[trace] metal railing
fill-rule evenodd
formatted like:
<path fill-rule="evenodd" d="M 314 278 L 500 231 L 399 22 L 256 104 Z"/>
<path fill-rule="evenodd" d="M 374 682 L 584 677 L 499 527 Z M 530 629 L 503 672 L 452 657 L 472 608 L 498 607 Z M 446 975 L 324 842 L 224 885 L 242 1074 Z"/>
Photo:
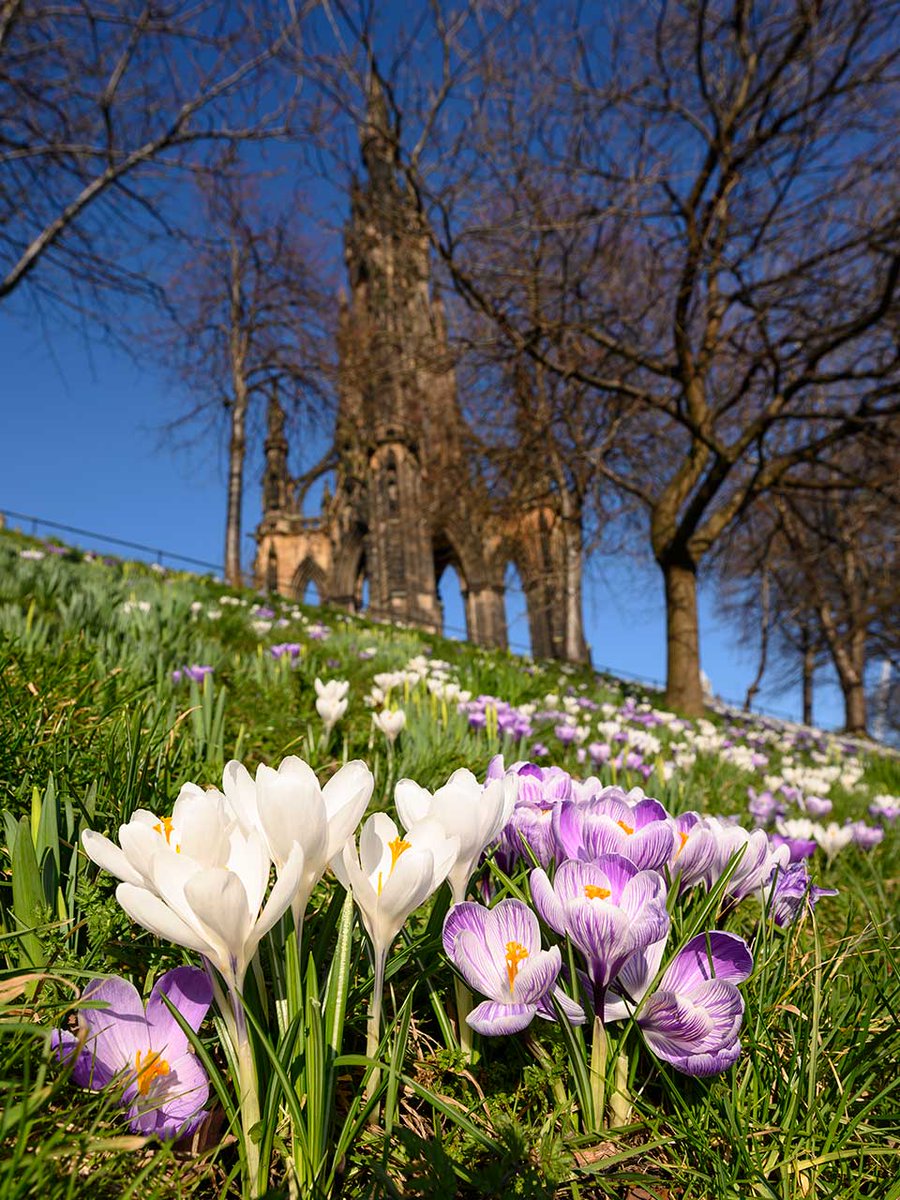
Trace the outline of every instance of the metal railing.
<path fill-rule="evenodd" d="M 38 531 L 44 528 L 88 538 L 99 543 L 103 546 L 114 546 L 134 550 L 153 555 L 156 562 L 164 566 L 164 559 L 205 568 L 223 575 L 223 567 L 221 563 L 213 563 L 176 552 L 84 529 L 30 514 L 25 514 L 14 510 L 0 509 L 0 514 L 4 521 L 10 518 L 30 524 L 30 530 L 22 530 L 38 537 Z"/>

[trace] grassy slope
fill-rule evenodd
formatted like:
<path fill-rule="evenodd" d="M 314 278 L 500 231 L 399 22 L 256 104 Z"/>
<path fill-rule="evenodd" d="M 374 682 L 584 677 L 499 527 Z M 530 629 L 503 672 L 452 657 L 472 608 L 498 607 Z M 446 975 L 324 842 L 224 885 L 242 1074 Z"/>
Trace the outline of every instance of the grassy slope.
<path fill-rule="evenodd" d="M 553 664 L 533 667 L 520 659 L 315 610 L 266 632 L 253 630 L 247 607 L 221 605 L 221 586 L 186 576 L 162 578 L 143 566 L 88 564 L 49 556 L 33 563 L 18 556 L 24 539 L 0 537 L 0 809 L 6 810 L 6 846 L 12 845 L 14 821 L 37 819 L 36 799 L 59 813 L 61 902 L 75 927 L 60 924 L 58 904 L 34 913 L 35 934 L 14 938 L 9 852 L 0 865 L 7 981 L 32 960 L 56 977 L 36 986 L 2 985 L 0 1196 L 212 1196 L 228 1190 L 228 1149 L 206 1162 L 159 1149 L 138 1151 L 103 1099 L 58 1083 L 47 1054 L 46 1031 L 63 1018 L 72 982 L 102 971 L 129 973 L 138 983 L 183 956 L 135 929 L 115 905 L 111 880 L 97 876 L 73 847 L 78 821 L 108 832 L 140 806 L 166 812 L 183 781 L 218 784 L 225 759 L 238 755 L 250 766 L 295 752 L 309 759 L 325 779 L 343 758 L 364 757 L 377 775 L 375 803 L 388 808 L 394 779 L 406 775 L 433 789 L 460 765 L 481 773 L 498 748 L 514 759 L 521 749 L 469 727 L 466 718 L 417 690 L 406 699 L 409 727 L 390 757 L 362 699 L 375 673 L 400 668 L 416 653 L 446 658 L 463 688 L 521 703 L 572 688 L 600 701 L 621 701 L 623 688 Z M 817 882 L 840 888 L 840 895 L 787 935 L 761 928 L 756 946 L 757 971 L 746 988 L 745 1054 L 734 1070 L 712 1081 L 694 1081 L 661 1070 L 643 1055 L 633 1080 L 638 1126 L 607 1145 L 580 1147 L 562 1137 L 564 1122 L 552 1089 L 553 1072 L 566 1087 L 560 1047 L 548 1026 L 539 1031 L 555 1065 L 549 1073 L 525 1040 L 504 1039 L 488 1046 L 476 1074 L 462 1075 L 451 1052 L 443 1050 L 422 993 L 412 1042 L 422 1079 L 470 1110 L 491 1152 L 410 1099 L 389 1143 L 374 1133 L 348 1164 L 347 1195 L 625 1196 L 632 1184 L 660 1197 L 900 1196 L 900 930 L 898 926 L 899 833 L 890 829 L 883 845 L 867 855 L 852 846 L 817 872 Z M 674 810 L 743 811 L 752 776 L 711 755 L 664 783 L 654 776 L 643 786 Z M 317 675 L 351 680 L 351 708 L 327 751 L 322 748 L 311 680 Z M 900 790 L 896 761 L 871 756 L 860 789 L 832 792 L 837 819 L 862 817 L 871 794 Z M 432 946 L 433 962 L 399 964 L 393 980 L 398 1000 L 432 971 L 439 996 L 449 988 L 450 974 Z M 172 684 L 172 669 L 193 662 L 215 667 L 212 685 Z M 296 670 L 259 648 L 280 641 L 300 641 L 304 648 Z M 588 771 L 544 729 L 552 760 L 582 775 Z M 747 903 L 731 926 L 755 934 L 759 912 Z M 309 639 L 306 619 L 326 619 L 333 631 L 323 642 Z M 353 1025 L 364 1039 L 364 990 L 359 991 Z M 150 611 L 122 607 L 144 600 Z M 644 782 L 625 774 L 626 787 Z"/>

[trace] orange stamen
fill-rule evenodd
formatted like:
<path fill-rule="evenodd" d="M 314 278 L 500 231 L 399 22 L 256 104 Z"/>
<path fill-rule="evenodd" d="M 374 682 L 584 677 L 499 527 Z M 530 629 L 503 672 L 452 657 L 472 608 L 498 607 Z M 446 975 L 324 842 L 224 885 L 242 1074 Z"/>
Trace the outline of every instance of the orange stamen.
<path fill-rule="evenodd" d="M 689 834 L 683 831 L 679 831 L 680 844 L 676 852 L 675 858 L 680 854 L 689 838 Z"/>
<path fill-rule="evenodd" d="M 137 1050 L 135 1063 L 140 1094 L 146 1096 L 154 1082 L 158 1078 L 169 1074 L 169 1066 L 166 1060 L 162 1059 L 157 1052 L 148 1051 L 145 1062 L 142 1066 L 142 1052 Z"/>
<path fill-rule="evenodd" d="M 592 885 L 588 884 L 584 889 L 586 897 L 590 899 L 607 899 L 611 894 L 610 890 L 597 885 Z"/>
<path fill-rule="evenodd" d="M 618 821 L 617 824 L 627 835 L 632 835 L 634 832 L 634 828 L 628 825 L 622 821 Z"/>
<path fill-rule="evenodd" d="M 387 844 L 391 852 L 391 863 L 387 878 L 389 878 L 393 871 L 401 855 L 407 850 L 411 848 L 411 844 L 398 835 L 396 838 Z M 377 879 L 377 883 L 376 894 L 380 896 L 383 888 L 383 873 L 379 871 Z"/>
<path fill-rule="evenodd" d="M 520 963 L 526 959 L 529 955 L 528 950 L 518 942 L 511 941 L 506 944 L 506 965 L 510 989 L 510 993 L 512 994 Z"/>

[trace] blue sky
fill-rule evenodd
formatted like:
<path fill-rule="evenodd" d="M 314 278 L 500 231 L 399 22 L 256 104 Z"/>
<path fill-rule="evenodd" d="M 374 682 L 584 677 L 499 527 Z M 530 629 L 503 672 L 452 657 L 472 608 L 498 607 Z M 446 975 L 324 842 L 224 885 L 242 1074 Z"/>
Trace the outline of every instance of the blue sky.
<path fill-rule="evenodd" d="M 8 314 L 0 315 L 0 360 L 3 364 L 4 469 L 0 481 L 0 506 L 212 562 L 222 562 L 225 497 L 225 437 L 207 436 L 189 446 L 176 446 L 164 426 L 183 410 L 184 402 L 162 373 L 137 366 L 122 353 L 87 341 L 77 332 L 64 328 L 47 329 Z M 662 586 L 654 566 L 606 558 L 591 564 L 585 598 L 586 629 L 595 665 L 651 680 L 664 679 L 665 657 Z M 701 644 L 703 665 L 719 695 L 740 699 L 755 669 L 754 654 L 738 646 L 734 629 L 717 619 L 712 595 L 701 594 Z M 840 693 L 823 681 L 816 693 L 815 719 L 828 727 L 841 723 Z M 250 463 L 245 508 L 245 533 L 251 533 L 260 512 L 259 459 Z M 448 626 L 458 629 L 465 625 L 456 581 L 447 572 L 442 588 Z M 780 696 L 764 690 L 759 703 L 784 715 L 799 717 L 799 688 Z M 514 643 L 528 642 L 522 597 L 511 595 L 508 614 Z M 253 544 L 246 538 L 248 558 Z"/>

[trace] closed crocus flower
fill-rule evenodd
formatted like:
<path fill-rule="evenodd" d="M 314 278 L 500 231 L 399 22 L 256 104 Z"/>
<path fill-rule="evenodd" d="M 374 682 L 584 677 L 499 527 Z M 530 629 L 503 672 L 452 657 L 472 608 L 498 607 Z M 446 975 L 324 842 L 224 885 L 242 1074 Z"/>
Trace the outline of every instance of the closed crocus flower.
<path fill-rule="evenodd" d="M 621 789 L 611 787 L 592 799 L 580 803 L 574 800 L 563 801 L 553 815 L 553 831 L 558 847 L 558 858 L 578 858 L 591 862 L 605 854 L 616 854 L 631 860 L 640 870 L 657 869 L 667 862 L 673 850 L 675 837 L 666 809 L 653 798 L 643 798 L 630 805 Z"/>
<path fill-rule="evenodd" d="M 753 968 L 752 956 L 746 943 L 739 936 L 715 930 L 692 938 L 676 955 L 663 974 L 658 987 L 640 1006 L 637 1022 L 651 1050 L 660 1058 L 688 1075 L 703 1076 L 718 1073 L 731 1066 L 740 1055 L 739 1034 L 745 1005 L 736 985 L 747 979 Z"/>
<path fill-rule="evenodd" d="M 594 863 L 568 859 L 558 868 L 552 885 L 542 868 L 533 871 L 531 877 L 532 899 L 540 917 L 557 932 L 568 937 L 584 956 L 594 992 L 594 1010 L 601 1013 L 605 991 L 631 954 L 665 936 L 669 927 L 665 883 L 656 871 L 641 871 L 629 860 L 617 855 L 603 855 Z"/>
<path fill-rule="evenodd" d="M 490 1036 L 519 1032 L 530 1024 L 536 1014 L 552 1018 L 551 997 L 557 995 L 571 1023 L 584 1023 L 584 1012 L 555 987 L 561 964 L 559 947 L 542 950 L 538 920 L 522 901 L 507 898 L 490 910 L 479 904 L 468 902 L 455 905 L 448 914 L 443 929 L 444 950 L 471 988 L 487 998 L 466 1016 L 467 1023 L 478 1032 Z"/>
<path fill-rule="evenodd" d="M 368 765 L 357 759 L 341 767 L 322 788 L 309 765 L 297 756 L 289 756 L 275 769 L 260 764 L 254 781 L 242 764 L 232 761 L 225 767 L 224 791 L 248 830 L 258 828 L 265 840 L 269 853 L 279 873 L 285 868 L 295 844 L 303 849 L 303 865 L 300 882 L 291 904 L 298 933 L 312 891 L 323 875 L 330 860 L 339 853 L 360 822 L 373 792 L 374 780 Z"/>
<path fill-rule="evenodd" d="M 491 780 L 483 787 L 471 771 L 460 769 L 453 773 L 447 783 L 432 794 L 410 779 L 399 780 L 395 789 L 395 802 L 403 825 L 408 829 L 427 819 L 437 822 L 448 837 L 457 837 L 459 845 L 457 858 L 448 875 L 454 904 L 464 901 L 469 879 L 485 847 L 495 840 L 510 818 L 516 801 L 517 781 L 515 777 L 507 776 Z"/>
<path fill-rule="evenodd" d="M 316 708 L 319 715 L 325 724 L 326 732 L 330 731 L 346 712 L 348 705 L 347 695 L 349 690 L 349 681 L 330 680 L 324 683 L 317 677 L 313 683 L 317 694 Z"/>
<path fill-rule="evenodd" d="M 790 852 L 787 846 L 773 847 L 766 832 L 759 829 L 750 832 L 739 825 L 728 823 L 714 817 L 706 817 L 704 823 L 714 836 L 716 844 L 716 854 L 707 873 L 707 885 L 712 887 L 735 858 L 735 866 L 726 886 L 725 894 L 737 902 L 754 892 L 759 893 L 777 866 L 786 866 L 790 859 Z"/>
<path fill-rule="evenodd" d="M 406 712 L 402 709 L 385 709 L 378 713 L 373 713 L 372 720 L 375 727 L 384 734 L 388 741 L 392 746 L 406 725 Z"/>
<path fill-rule="evenodd" d="M 671 819 L 675 836 L 668 864 L 670 875 L 673 881 L 678 878 L 682 892 L 704 879 L 716 858 L 717 848 L 716 838 L 698 813 L 689 811 Z"/>
<path fill-rule="evenodd" d="M 212 987 L 204 971 L 182 966 L 166 973 L 157 981 L 145 1006 L 133 984 L 119 977 L 93 981 L 85 987 L 82 998 L 94 1005 L 79 1012 L 80 1037 L 66 1031 L 53 1032 L 51 1043 L 61 1061 L 74 1061 L 72 1075 L 77 1085 L 94 1090 L 121 1088 L 121 1103 L 128 1111 L 131 1128 L 137 1133 L 169 1140 L 189 1135 L 207 1115 L 204 1107 L 210 1094 L 208 1076 L 190 1048 L 188 1040 L 163 998 L 167 997 L 191 1029 L 198 1031 L 212 1001 Z"/>

